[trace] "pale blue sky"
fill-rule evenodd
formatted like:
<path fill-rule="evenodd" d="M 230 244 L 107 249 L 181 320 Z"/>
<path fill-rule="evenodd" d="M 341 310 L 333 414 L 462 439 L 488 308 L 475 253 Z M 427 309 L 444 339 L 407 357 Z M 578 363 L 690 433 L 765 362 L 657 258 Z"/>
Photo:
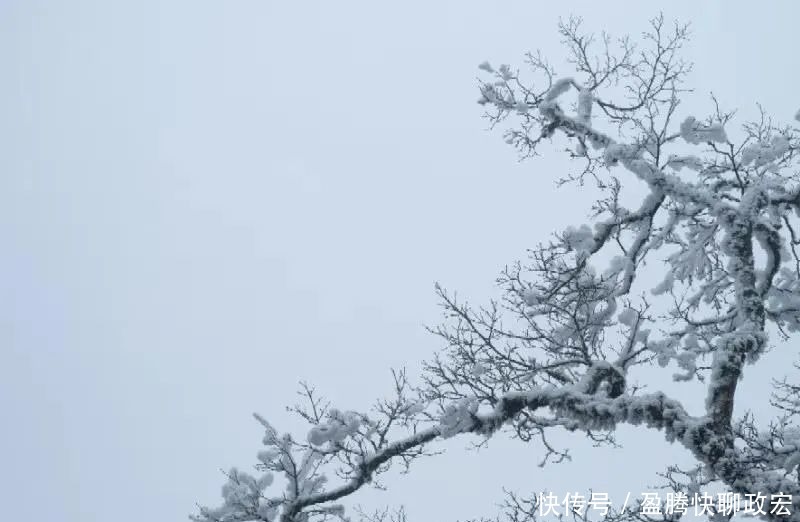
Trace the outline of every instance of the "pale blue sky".
<path fill-rule="evenodd" d="M 295 426 L 283 410 L 302 378 L 315 383 L 340 407 L 359 409 L 389 390 L 389 367 L 407 364 L 411 369 L 439 345 L 421 327 L 438 321 L 434 280 L 478 302 L 490 293 L 498 271 L 558 227 L 585 222 L 588 196 L 551 184 L 565 163 L 556 150 L 539 160 L 520 163 L 498 133 L 485 132 L 475 79 L 482 60 L 522 65 L 523 52 L 541 47 L 556 65 L 562 62 L 556 29 L 559 16 L 584 15 L 588 29 L 638 34 L 657 11 L 693 24 L 694 37 L 686 55 L 697 63 L 691 80 L 698 93 L 685 107 L 708 108 L 705 96 L 712 88 L 724 105 L 752 114 L 758 100 L 777 118 L 789 120 L 798 108 L 797 3 L 788 1 L 552 2 L 365 2 L 0 0 L 0 143 L 0 290 L 0 392 L 3 519 L 18 522 L 183 521 L 195 502 L 216 504 L 222 479 L 218 469 L 252 464 L 262 433 L 249 414 L 256 409 L 284 430 Z M 539 470 L 536 449 L 498 441 L 490 451 L 466 455 L 461 440 L 447 456 L 420 463 L 414 474 L 393 481 L 388 493 L 359 495 L 366 502 L 407 504 L 413 520 L 449 520 L 492 513 L 504 484 L 526 490 L 596 488 L 608 483 L 610 492 L 641 487 L 664 462 L 656 459 L 639 475 L 630 469 L 613 481 L 594 471 L 629 454 L 642 461 L 666 445 L 658 434 L 635 432 L 630 453 L 581 451 L 570 466 Z M 432 495 L 430 485 L 450 486 Z"/>

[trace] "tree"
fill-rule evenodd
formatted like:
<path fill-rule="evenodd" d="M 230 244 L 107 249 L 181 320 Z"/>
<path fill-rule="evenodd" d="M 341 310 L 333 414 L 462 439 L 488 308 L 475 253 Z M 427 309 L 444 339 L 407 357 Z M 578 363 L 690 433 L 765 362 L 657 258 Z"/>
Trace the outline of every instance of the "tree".
<path fill-rule="evenodd" d="M 557 181 L 562 184 L 594 185 L 599 194 L 591 210 L 592 223 L 570 228 L 530 251 L 528 259 L 504 270 L 498 281 L 504 297 L 476 309 L 436 285 L 445 313 L 445 323 L 429 330 L 443 340 L 443 350 L 424 365 L 419 384 L 412 386 L 404 370 L 394 372 L 394 398 L 377 402 L 371 412 L 343 411 L 329 407 L 308 384 L 303 386 L 304 403 L 291 409 L 311 425 L 307 436 L 280 435 L 263 417 L 255 416 L 266 430 L 256 476 L 234 469 L 227 473 L 221 508 L 200 508 L 193 521 L 303 521 L 346 517 L 341 501 L 377 479 L 395 463 L 408 467 L 414 459 L 433 454 L 432 441 L 470 433 L 489 438 L 502 429 L 523 440 L 541 442 L 544 462 L 557 462 L 568 455 L 547 437 L 555 430 L 581 431 L 598 444 L 614 443 L 614 428 L 624 423 L 661 431 L 668 442 L 684 446 L 697 460 L 692 470 L 671 466 L 662 474 L 665 490 L 692 503 L 699 487 L 714 483 L 750 502 L 764 494 L 764 505 L 748 504 L 761 518 L 800 521 L 800 427 L 800 385 L 786 380 L 773 382 L 775 417 L 766 427 L 757 426 L 753 414 L 733 415 L 737 386 L 747 365 L 756 364 L 763 353 L 800 330 L 800 234 L 800 179 L 795 168 L 800 142 L 797 126 L 779 125 L 766 116 L 733 130 L 733 113 L 723 111 L 712 95 L 714 111 L 703 121 L 690 116 L 678 119 L 679 101 L 689 90 L 683 85 L 692 66 L 679 57 L 688 36 L 688 26 L 666 24 L 661 16 L 653 19 L 639 46 L 628 38 L 594 37 L 584 33 L 576 17 L 558 25 L 574 74 L 561 77 L 539 53 L 527 55 L 528 80 L 506 65 L 481 64 L 480 100 L 492 125 L 509 125 L 504 137 L 525 156 L 535 156 L 544 144 L 562 143 L 578 168 Z M 705 412 L 694 416 L 666 390 L 647 394 L 630 384 L 636 371 L 657 366 L 674 373 L 672 387 L 692 380 L 706 387 Z M 512 520 L 536 520 L 542 499 L 509 495 L 504 516 Z M 611 508 L 605 520 L 678 520 L 681 510 L 654 516 Z M 634 208 L 625 205 L 623 187 L 639 187 L 645 192 Z M 714 519 L 731 518 L 726 506 L 715 503 L 705 512 Z M 284 491 L 267 492 L 276 473 L 287 482 Z M 653 287 L 650 267 L 668 275 Z M 382 521 L 389 515 L 378 513 L 364 517 Z M 570 515 L 588 521 L 586 510 Z"/>

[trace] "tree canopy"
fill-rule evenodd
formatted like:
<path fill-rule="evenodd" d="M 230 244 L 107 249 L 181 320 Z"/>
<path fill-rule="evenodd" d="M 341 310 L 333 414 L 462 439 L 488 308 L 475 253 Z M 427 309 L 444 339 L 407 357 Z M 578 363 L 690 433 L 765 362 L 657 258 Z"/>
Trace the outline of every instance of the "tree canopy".
<path fill-rule="evenodd" d="M 623 423 L 661 431 L 667 442 L 684 446 L 697 461 L 691 470 L 670 466 L 662 476 L 665 491 L 688 496 L 713 483 L 736 495 L 767 495 L 761 518 L 800 521 L 800 428 L 800 386 L 789 378 L 773 382 L 773 420 L 766 426 L 757 425 L 753 414 L 734 415 L 737 387 L 745 371 L 769 349 L 792 350 L 785 342 L 800 330 L 800 178 L 797 171 L 800 130 L 794 122 L 777 123 L 762 111 L 759 120 L 740 123 L 712 97 L 710 116 L 681 115 L 680 100 L 690 92 L 685 82 L 692 67 L 681 56 L 690 29 L 658 16 L 639 38 L 588 35 L 576 17 L 558 25 L 568 56 L 569 75 L 562 74 L 539 53 L 528 54 L 523 72 L 506 65 L 480 64 L 479 101 L 486 109 L 486 117 L 525 158 L 562 146 L 576 168 L 558 177 L 557 182 L 598 192 L 587 223 L 568 228 L 530 250 L 527 259 L 507 267 L 497 280 L 503 297 L 476 308 L 436 285 L 446 319 L 429 331 L 441 339 L 443 348 L 424 364 L 419 379 L 410 379 L 404 370 L 394 372 L 394 397 L 377 401 L 371 412 L 336 410 L 304 384 L 305 403 L 292 409 L 310 424 L 306 434 L 280 434 L 266 419 L 256 416 L 266 431 L 254 474 L 230 469 L 219 508 L 201 507 L 192 520 L 205 522 L 258 521 L 296 522 L 351 517 L 342 502 L 395 465 L 408 467 L 417 458 L 433 455 L 432 441 L 468 434 L 490 437 L 501 431 L 537 444 L 542 463 L 562 461 L 568 451 L 554 442 L 558 430 L 580 431 L 597 444 L 614 443 L 614 430 Z M 659 367 L 671 374 L 672 386 L 695 380 L 706 388 L 705 410 L 695 416 L 666 389 L 647 393 L 630 384 L 638 368 Z M 540 500 L 510 495 L 501 518 L 516 521 L 537 519 Z M 603 517 L 607 520 L 679 520 L 680 512 L 651 516 L 612 507 Z M 624 187 L 641 186 L 645 194 L 632 206 L 625 203 Z M 726 520 L 733 515 L 715 503 L 707 516 Z M 588 520 L 590 514 L 573 510 L 570 516 Z"/>

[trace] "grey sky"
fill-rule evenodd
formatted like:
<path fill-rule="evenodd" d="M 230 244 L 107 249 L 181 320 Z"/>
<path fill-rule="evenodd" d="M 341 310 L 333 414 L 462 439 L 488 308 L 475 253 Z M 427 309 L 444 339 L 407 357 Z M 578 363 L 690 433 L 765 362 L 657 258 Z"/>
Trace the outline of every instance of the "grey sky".
<path fill-rule="evenodd" d="M 485 132 L 475 79 L 481 60 L 521 66 L 524 51 L 541 48 L 556 66 L 562 63 L 556 28 L 559 16 L 583 15 L 588 29 L 638 34 L 657 11 L 693 24 L 693 39 L 686 56 L 697 64 L 691 82 L 698 92 L 685 106 L 708 110 L 706 94 L 713 89 L 724 105 L 751 116 L 758 100 L 775 118 L 789 120 L 800 106 L 796 51 L 799 10 L 795 2 L 696 1 L 644 2 L 447 2 L 91 1 L 0 0 L 0 142 L 0 237 L 4 245 L 0 265 L 0 406 L 2 410 L 0 495 L 5 521 L 183 521 L 196 501 L 215 505 L 222 480 L 219 467 L 252 465 L 262 433 L 249 414 L 256 409 L 284 430 L 297 426 L 282 409 L 294 401 L 297 380 L 309 380 L 341 407 L 359 409 L 389 390 L 389 367 L 407 365 L 412 370 L 439 345 L 421 327 L 438 321 L 434 280 L 478 303 L 490 294 L 497 271 L 560 226 L 584 223 L 589 195 L 552 186 L 564 161 L 558 151 L 522 164 L 497 133 Z M 600 474 L 585 473 L 630 454 L 641 460 L 666 444 L 658 434 L 635 433 L 631 453 L 578 450 L 573 464 L 539 470 L 536 449 L 498 440 L 488 451 L 466 454 L 459 440 L 448 455 L 420 463 L 411 476 L 391 479 L 388 493 L 365 492 L 358 501 L 407 505 L 414 520 L 448 520 L 491 513 L 504 484 L 526 491 L 608 487 L 610 492 L 644 487 L 664 460 L 611 483 Z"/>

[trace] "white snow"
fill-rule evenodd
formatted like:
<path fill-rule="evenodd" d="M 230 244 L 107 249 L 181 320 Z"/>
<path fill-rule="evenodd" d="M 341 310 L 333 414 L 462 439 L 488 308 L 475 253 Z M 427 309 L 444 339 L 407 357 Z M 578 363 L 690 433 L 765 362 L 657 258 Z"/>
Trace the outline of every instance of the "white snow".
<path fill-rule="evenodd" d="M 689 143 L 694 144 L 698 144 L 706 142 L 712 142 L 723 143 L 727 142 L 727 137 L 722 126 L 718 124 L 704 124 L 698 121 L 693 117 L 689 115 L 680 126 L 680 132 L 683 139 Z"/>
<path fill-rule="evenodd" d="M 552 102 L 567 91 L 575 81 L 571 78 L 563 78 L 554 82 L 553 84 L 544 97 L 544 100 L 548 102 Z"/>
<path fill-rule="evenodd" d="M 564 234 L 564 238 L 569 248 L 575 250 L 578 255 L 588 255 L 595 246 L 594 236 L 590 227 L 584 224 L 578 228 L 568 227 Z"/>

